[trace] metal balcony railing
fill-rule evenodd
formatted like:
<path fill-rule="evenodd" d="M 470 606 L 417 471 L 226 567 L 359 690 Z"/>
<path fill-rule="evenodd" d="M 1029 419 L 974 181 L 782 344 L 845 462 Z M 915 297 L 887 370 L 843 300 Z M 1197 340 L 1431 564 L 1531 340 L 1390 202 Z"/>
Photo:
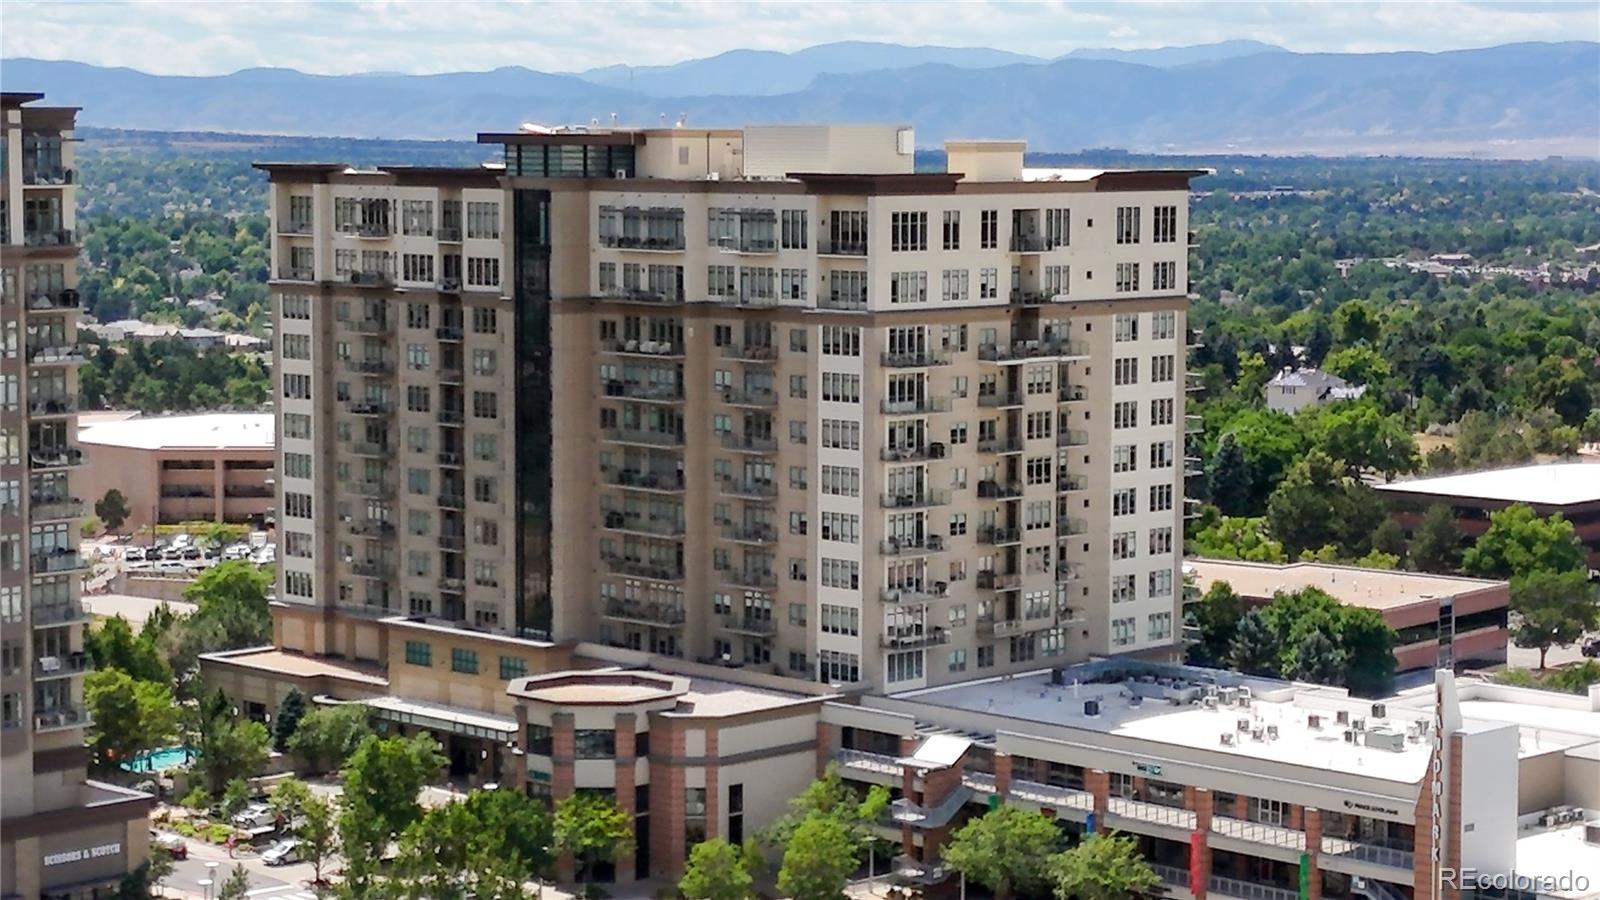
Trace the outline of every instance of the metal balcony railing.
<path fill-rule="evenodd" d="M 1094 796 L 1088 791 L 1022 779 L 1014 779 L 1011 784 L 1009 794 L 1011 798 L 1034 803 L 1056 809 L 1067 808 L 1091 812 L 1094 808 Z"/>
<path fill-rule="evenodd" d="M 902 798 L 893 802 L 891 806 L 891 819 L 897 823 L 910 825 L 914 828 L 924 829 L 937 828 L 949 823 L 954 816 L 972 797 L 972 790 L 963 785 L 953 790 L 935 805 L 927 806 Z"/>
<path fill-rule="evenodd" d="M 1015 436 L 979 440 L 976 445 L 978 453 L 993 454 L 1006 454 L 1023 452 L 1024 444 L 1023 438 Z"/>
<path fill-rule="evenodd" d="M 86 652 L 79 651 L 57 656 L 40 656 L 35 659 L 34 668 L 34 676 L 36 680 L 74 676 L 92 671 L 94 667 L 92 657 Z"/>
<path fill-rule="evenodd" d="M 684 571 L 681 564 L 652 561 L 615 554 L 603 554 L 602 560 L 612 572 L 620 574 L 660 581 L 681 581 L 684 577 Z"/>
<path fill-rule="evenodd" d="M 887 368 L 918 368 L 947 365 L 951 363 L 951 354 L 942 350 L 897 351 L 884 351 L 881 355 L 882 365 Z"/>
<path fill-rule="evenodd" d="M 1063 403 L 1070 402 L 1079 402 L 1088 400 L 1088 391 L 1081 385 L 1063 385 L 1058 392 L 1058 401 Z"/>
<path fill-rule="evenodd" d="M 775 589 L 778 581 L 774 572 L 759 570 L 725 569 L 722 573 L 722 581 L 733 586 L 763 589 Z"/>
<path fill-rule="evenodd" d="M 640 444 L 664 447 L 682 447 L 684 440 L 681 434 L 632 428 L 607 428 L 602 432 L 603 439 L 609 442 L 628 444 Z"/>
<path fill-rule="evenodd" d="M 1020 498 L 1023 493 L 1023 485 L 1019 482 L 1003 482 L 992 480 L 984 480 L 977 483 L 977 493 L 980 498 L 987 499 L 1011 499 Z"/>
<path fill-rule="evenodd" d="M 778 351 L 775 346 L 764 344 L 728 344 L 721 347 L 722 358 L 746 362 L 769 363 L 776 361 L 778 357 Z"/>
<path fill-rule="evenodd" d="M 686 611 L 680 606 L 662 603 L 608 598 L 603 609 L 603 615 L 609 618 L 625 621 L 664 626 L 680 626 L 686 623 Z"/>
<path fill-rule="evenodd" d="M 1413 847 L 1400 844 L 1383 844 L 1324 835 L 1321 842 L 1321 852 L 1323 857 L 1339 857 L 1409 871 L 1413 869 L 1415 857 Z"/>
<path fill-rule="evenodd" d="M 880 552 L 885 555 L 895 556 L 900 555 L 916 555 L 942 551 L 946 548 L 943 535 L 933 534 L 916 536 L 903 536 L 887 538 L 880 541 Z"/>
<path fill-rule="evenodd" d="M 1275 886 L 1212 875 L 1208 883 L 1208 895 L 1218 895 L 1239 900 L 1298 900 L 1299 892 Z"/>
<path fill-rule="evenodd" d="M 83 351 L 75 346 L 63 344 L 47 345 L 35 344 L 29 346 L 27 352 L 28 362 L 32 365 L 68 365 L 86 362 L 87 358 Z"/>
<path fill-rule="evenodd" d="M 660 472 L 618 467 L 601 467 L 601 481 L 608 485 L 638 490 L 668 492 L 682 492 L 685 488 L 685 481 L 681 472 L 667 471 Z"/>
<path fill-rule="evenodd" d="M 897 400 L 885 399 L 881 401 L 881 409 L 883 413 L 891 415 L 915 415 L 946 412 L 950 409 L 950 400 L 946 397 L 927 396 L 911 399 Z"/>
<path fill-rule="evenodd" d="M 35 731 L 41 732 L 84 727 L 92 723 L 92 718 L 89 708 L 84 705 L 72 705 L 37 711 L 34 717 Z"/>
<path fill-rule="evenodd" d="M 1088 357 L 1088 348 L 1085 342 L 1059 339 L 1018 340 L 1008 344 L 981 344 L 978 349 L 978 358 L 983 361 L 1005 363 L 1037 359 L 1058 358 L 1062 359 Z"/>
<path fill-rule="evenodd" d="M 362 334 L 377 335 L 388 334 L 392 324 L 388 318 L 360 318 L 351 320 L 345 323 L 351 331 Z"/>
<path fill-rule="evenodd" d="M 865 294 L 859 294 L 840 292 L 832 292 L 818 295 L 818 308 L 845 311 L 863 311 L 867 309 L 867 299 Z"/>
<path fill-rule="evenodd" d="M 946 598 L 948 594 L 948 582 L 936 582 L 905 584 L 880 588 L 880 601 L 887 603 L 924 603 Z"/>
<path fill-rule="evenodd" d="M 31 606 L 30 618 L 33 627 L 55 627 L 89 620 L 89 615 L 80 600 L 70 600 Z"/>
<path fill-rule="evenodd" d="M 70 168 L 58 166 L 30 167 L 24 166 L 22 175 L 23 184 L 30 186 L 63 186 L 75 184 L 75 171 Z"/>
<path fill-rule="evenodd" d="M 24 246 L 39 247 L 64 247 L 75 246 L 77 242 L 77 232 L 72 229 L 37 229 L 24 231 Z"/>
<path fill-rule="evenodd" d="M 613 530 L 638 533 L 661 537 L 682 537 L 685 533 L 685 525 L 682 519 L 625 513 L 620 510 L 602 508 L 602 527 Z"/>
<path fill-rule="evenodd" d="M 724 495 L 744 498 L 765 499 L 771 499 L 776 497 L 778 493 L 778 487 L 777 482 L 762 480 L 735 478 L 721 479 L 721 491 Z"/>
<path fill-rule="evenodd" d="M 769 436 L 747 435 L 738 435 L 731 432 L 723 435 L 722 446 L 726 449 L 741 452 L 767 454 L 777 452 L 777 442 L 775 438 Z"/>
<path fill-rule="evenodd" d="M 680 358 L 684 355 L 682 344 L 667 341 L 604 339 L 599 343 L 603 352 L 627 355 L 636 355 L 666 358 Z"/>
<path fill-rule="evenodd" d="M 770 617 L 751 616 L 736 614 L 728 614 L 721 617 L 723 629 L 737 633 L 761 636 L 771 636 L 776 634 L 777 626 L 776 622 Z"/>
<path fill-rule="evenodd" d="M 1107 812 L 1111 815 L 1142 822 L 1163 825 L 1192 831 L 1195 823 L 1195 814 L 1193 810 L 1125 798 L 1113 797 L 1108 800 Z"/>
<path fill-rule="evenodd" d="M 1302 851 L 1306 849 L 1306 837 L 1304 831 L 1222 815 L 1214 815 L 1211 822 L 1211 830 L 1216 834 L 1242 841 L 1270 846 L 1288 848 Z"/>
<path fill-rule="evenodd" d="M 982 408 L 1003 408 L 1020 406 L 1024 405 L 1024 395 L 1020 392 L 1010 391 L 984 394 L 978 394 L 978 406 Z"/>
<path fill-rule="evenodd" d="M 1003 545 L 1020 543 L 1022 539 L 1021 530 L 1015 527 L 983 526 L 976 531 L 976 543 L 990 545 Z"/>
<path fill-rule="evenodd" d="M 778 396 L 775 390 L 767 388 L 745 388 L 727 387 L 722 390 L 722 399 L 725 404 L 736 406 L 755 407 L 775 407 L 778 403 Z"/>
<path fill-rule="evenodd" d="M 82 517 L 85 506 L 83 499 L 52 496 L 48 497 L 35 495 L 30 497 L 29 513 L 31 518 L 36 521 Z"/>
<path fill-rule="evenodd" d="M 777 542 L 778 536 L 776 528 L 767 524 L 756 523 L 747 525 L 727 525 L 722 530 L 722 536 L 728 540 L 742 543 L 765 544 Z"/>
<path fill-rule="evenodd" d="M 842 776 L 849 777 L 853 773 L 869 773 L 899 777 L 903 774 L 903 768 L 895 756 L 861 750 L 841 748 L 835 751 L 832 756 L 833 761 L 838 764 Z"/>
<path fill-rule="evenodd" d="M 1057 434 L 1057 447 L 1064 447 L 1081 446 L 1087 444 L 1089 439 L 1087 430 L 1061 429 Z"/>
<path fill-rule="evenodd" d="M 886 509 L 904 509 L 948 505 L 951 496 L 949 491 L 924 490 L 914 491 L 890 492 L 883 493 L 880 498 L 882 507 Z"/>
<path fill-rule="evenodd" d="M 948 642 L 949 634 L 945 628 L 937 626 L 920 627 L 916 626 L 890 627 L 879 639 L 880 647 L 893 650 L 917 649 L 941 645 Z"/>
<path fill-rule="evenodd" d="M 30 572 L 35 575 L 49 573 L 60 573 L 76 571 L 86 568 L 86 563 L 76 550 L 65 548 L 59 548 L 54 550 L 45 550 L 32 553 L 30 557 Z"/>
<path fill-rule="evenodd" d="M 315 280 L 314 269 L 310 267 L 290 266 L 279 266 L 278 271 L 278 280 L 310 282 Z"/>
<path fill-rule="evenodd" d="M 618 380 L 607 380 L 602 386 L 604 396 L 637 400 L 645 402 L 659 402 L 682 403 L 684 396 L 682 385 Z"/>
<path fill-rule="evenodd" d="M 81 303 L 79 292 L 75 289 L 64 288 L 59 290 L 47 291 L 37 291 L 28 298 L 27 304 L 28 310 L 34 312 L 67 311 L 80 309 Z"/>
<path fill-rule="evenodd" d="M 37 417 L 45 417 L 69 415 L 77 411 L 75 400 L 69 397 L 63 397 L 44 398 L 32 400 L 28 403 L 28 408 L 31 415 Z"/>
<path fill-rule="evenodd" d="M 1015 590 L 1021 587 L 1022 576 L 1021 572 L 999 572 L 989 569 L 977 571 L 975 578 L 976 587 L 983 590 Z"/>
<path fill-rule="evenodd" d="M 867 242 L 863 240 L 836 240 L 825 238 L 819 238 L 817 242 L 817 251 L 819 255 L 828 256 L 866 256 L 868 252 Z"/>

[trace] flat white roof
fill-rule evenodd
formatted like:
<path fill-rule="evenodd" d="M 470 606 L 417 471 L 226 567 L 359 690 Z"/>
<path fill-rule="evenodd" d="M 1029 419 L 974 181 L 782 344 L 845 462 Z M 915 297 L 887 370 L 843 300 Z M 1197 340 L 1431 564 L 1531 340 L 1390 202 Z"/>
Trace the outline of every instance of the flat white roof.
<path fill-rule="evenodd" d="M 1376 485 L 1377 490 L 1395 493 L 1419 494 L 1558 506 L 1600 501 L 1600 463 L 1548 463 Z"/>
<path fill-rule="evenodd" d="M 1503 585 L 1496 581 L 1401 571 L 1302 562 L 1283 564 L 1206 559 L 1185 560 L 1185 567 L 1194 571 L 1198 588 L 1204 591 L 1214 582 L 1227 582 L 1240 596 L 1270 598 L 1280 591 L 1292 592 L 1309 587 L 1319 588 L 1343 603 L 1382 611 L 1419 602 L 1425 594 L 1441 598 Z"/>
<path fill-rule="evenodd" d="M 273 413 L 210 413 L 197 415 L 134 418 L 80 425 L 79 438 L 82 443 L 152 450 L 173 449 L 268 450 L 275 448 L 275 421 Z"/>
<path fill-rule="evenodd" d="M 1585 826 L 1580 822 L 1563 827 L 1521 833 L 1516 842 L 1515 868 L 1519 875 L 1540 877 L 1567 874 L 1586 875 L 1587 887 L 1579 888 L 1577 879 L 1539 887 L 1538 896 L 1551 896 L 1568 900 L 1592 900 L 1600 895 L 1600 865 L 1600 845 L 1587 843 L 1584 838 Z"/>

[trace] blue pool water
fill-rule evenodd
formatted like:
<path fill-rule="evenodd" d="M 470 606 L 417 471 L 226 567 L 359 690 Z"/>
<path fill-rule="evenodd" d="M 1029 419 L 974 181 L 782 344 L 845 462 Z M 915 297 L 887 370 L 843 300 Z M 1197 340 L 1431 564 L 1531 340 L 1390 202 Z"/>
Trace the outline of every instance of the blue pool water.
<path fill-rule="evenodd" d="M 123 763 L 121 768 L 134 772 L 158 772 L 187 765 L 192 753 L 184 747 L 169 747 L 148 752 Z"/>

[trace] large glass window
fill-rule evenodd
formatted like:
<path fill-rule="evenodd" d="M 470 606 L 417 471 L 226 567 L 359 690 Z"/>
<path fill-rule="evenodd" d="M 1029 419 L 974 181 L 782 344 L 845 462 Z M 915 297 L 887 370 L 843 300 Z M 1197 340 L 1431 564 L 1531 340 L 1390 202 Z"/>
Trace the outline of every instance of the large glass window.
<path fill-rule="evenodd" d="M 458 648 L 452 648 L 452 658 L 451 663 L 452 671 L 467 674 L 477 674 L 479 670 L 478 653 L 473 650 Z"/>
<path fill-rule="evenodd" d="M 615 757 L 615 731 L 608 729 L 577 729 L 574 736 L 574 755 L 576 759 L 606 759 Z"/>

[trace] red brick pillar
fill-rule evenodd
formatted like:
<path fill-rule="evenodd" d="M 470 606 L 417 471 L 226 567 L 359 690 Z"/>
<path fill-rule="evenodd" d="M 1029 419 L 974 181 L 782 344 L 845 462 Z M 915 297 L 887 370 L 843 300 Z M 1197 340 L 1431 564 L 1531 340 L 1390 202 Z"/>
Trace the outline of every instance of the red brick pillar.
<path fill-rule="evenodd" d="M 515 752 L 510 754 L 511 771 L 510 781 L 520 793 L 526 794 L 528 782 L 527 741 L 527 712 L 525 707 L 518 703 L 514 710 L 517 726 L 514 740 Z"/>
<path fill-rule="evenodd" d="M 1214 810 L 1214 798 L 1210 789 L 1185 787 L 1185 803 L 1195 814 L 1195 828 L 1205 846 L 1200 853 L 1195 868 L 1199 871 L 1191 871 L 1191 890 L 1195 900 L 1205 900 L 1212 866 L 1209 838 Z M 1199 876 L 1197 882 L 1195 876 Z"/>
<path fill-rule="evenodd" d="M 559 802 L 575 793 L 575 720 L 571 713 L 557 712 L 552 715 L 552 797 L 555 802 Z M 575 876 L 575 863 L 570 855 L 564 855 L 556 862 L 556 876 L 558 880 L 571 882 Z"/>
<path fill-rule="evenodd" d="M 1322 838 L 1322 825 L 1321 812 L 1318 808 L 1306 807 L 1303 813 L 1303 828 L 1305 833 L 1306 851 L 1309 857 L 1310 867 L 1308 893 L 1308 900 L 1322 900 L 1322 881 L 1319 860 Z"/>
<path fill-rule="evenodd" d="M 825 776 L 827 767 L 831 759 L 835 740 L 834 727 L 830 724 L 819 720 L 816 726 L 816 777 L 821 778 Z"/>
<path fill-rule="evenodd" d="M 1442 856 L 1444 866 L 1458 873 L 1462 871 L 1460 834 L 1462 829 L 1462 785 L 1461 781 L 1463 746 L 1463 737 L 1459 734 L 1452 734 L 1449 739 L 1450 753 L 1444 788 L 1445 826 L 1441 838 L 1445 843 Z M 1458 879 L 1453 886 L 1441 885 L 1442 900 L 1461 900 L 1460 883 Z"/>
<path fill-rule="evenodd" d="M 651 789 L 650 793 L 651 813 L 651 854 L 652 876 L 675 880 L 681 876 L 684 857 L 683 847 L 685 838 L 685 770 L 683 765 L 666 761 L 685 757 L 685 734 L 680 724 L 658 719 L 662 726 L 652 729 Z"/>
<path fill-rule="evenodd" d="M 1291 830 L 1304 830 L 1304 808 L 1299 805 L 1290 805 L 1288 812 L 1288 820 L 1287 827 Z"/>
<path fill-rule="evenodd" d="M 1049 784 L 1050 765 L 1047 760 L 1034 758 L 1031 763 L 1031 767 L 1032 773 L 1030 777 L 1034 781 L 1041 784 Z"/>
<path fill-rule="evenodd" d="M 994 767 L 996 794 L 1003 800 L 1009 793 L 1013 772 L 1013 759 L 1010 754 L 997 751 L 994 755 Z"/>
<path fill-rule="evenodd" d="M 1243 795 L 1235 795 L 1232 809 L 1228 814 L 1235 818 L 1246 821 L 1249 817 L 1249 798 Z"/>
<path fill-rule="evenodd" d="M 1108 803 L 1110 792 L 1110 777 L 1107 771 L 1096 769 L 1091 769 L 1085 772 L 1085 787 L 1092 794 L 1095 814 L 1098 822 L 1097 828 L 1105 828 L 1104 821 L 1108 808 Z"/>
<path fill-rule="evenodd" d="M 719 767 L 713 762 L 708 762 L 704 769 L 704 781 L 706 796 L 705 825 L 706 838 L 710 839 L 721 835 L 720 820 L 721 814 Z M 713 726 L 705 729 L 705 758 L 709 761 L 715 761 L 718 756 L 718 732 Z"/>
<path fill-rule="evenodd" d="M 635 791 L 636 777 L 636 717 L 631 712 L 617 715 L 615 722 L 615 760 L 614 779 L 615 801 L 618 807 L 628 814 L 632 825 L 637 811 Z M 632 883 L 635 879 L 634 861 L 636 852 L 631 848 L 617 855 L 615 863 L 616 883 Z M 635 834 L 635 842 L 648 837 Z"/>

